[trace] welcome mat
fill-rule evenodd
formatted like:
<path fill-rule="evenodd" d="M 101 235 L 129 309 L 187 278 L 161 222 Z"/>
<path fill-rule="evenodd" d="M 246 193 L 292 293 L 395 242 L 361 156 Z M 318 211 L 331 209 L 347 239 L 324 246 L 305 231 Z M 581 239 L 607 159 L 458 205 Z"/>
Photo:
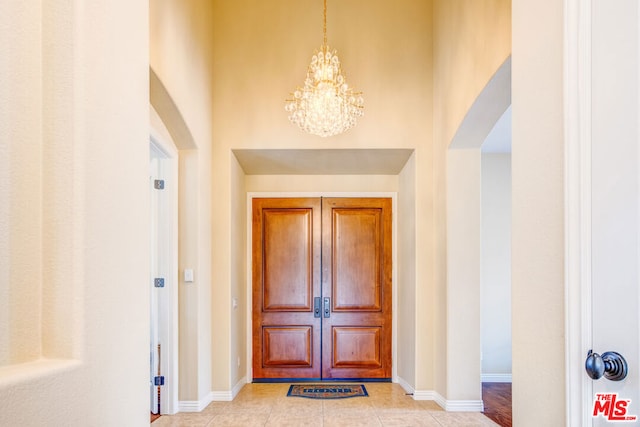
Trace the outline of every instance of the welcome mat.
<path fill-rule="evenodd" d="M 354 397 L 361 396 L 369 396 L 364 385 L 345 384 L 331 385 L 308 384 L 306 385 L 291 385 L 288 392 L 287 396 L 303 397 L 307 398 L 326 399 L 333 399 Z"/>

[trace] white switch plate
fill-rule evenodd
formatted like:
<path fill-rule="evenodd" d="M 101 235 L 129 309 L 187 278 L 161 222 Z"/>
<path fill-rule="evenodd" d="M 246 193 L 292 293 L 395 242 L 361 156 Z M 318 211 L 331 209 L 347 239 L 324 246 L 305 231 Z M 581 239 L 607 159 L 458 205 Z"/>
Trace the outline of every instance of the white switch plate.
<path fill-rule="evenodd" d="M 232 307 L 235 309 L 237 309 L 238 305 L 238 299 L 234 297 L 233 299 L 232 297 Z"/>
<path fill-rule="evenodd" d="M 185 269 L 184 272 L 184 281 L 187 282 L 193 282 L 194 280 L 194 274 L 193 269 Z"/>

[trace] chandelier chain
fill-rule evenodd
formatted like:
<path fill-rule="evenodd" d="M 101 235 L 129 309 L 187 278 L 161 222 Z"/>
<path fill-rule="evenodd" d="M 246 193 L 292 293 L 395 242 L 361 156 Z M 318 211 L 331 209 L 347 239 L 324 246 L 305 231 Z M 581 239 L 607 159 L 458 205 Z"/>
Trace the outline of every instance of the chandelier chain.
<path fill-rule="evenodd" d="M 327 0 L 324 0 L 323 17 L 323 46 L 327 47 L 327 26 L 326 22 L 327 14 Z"/>

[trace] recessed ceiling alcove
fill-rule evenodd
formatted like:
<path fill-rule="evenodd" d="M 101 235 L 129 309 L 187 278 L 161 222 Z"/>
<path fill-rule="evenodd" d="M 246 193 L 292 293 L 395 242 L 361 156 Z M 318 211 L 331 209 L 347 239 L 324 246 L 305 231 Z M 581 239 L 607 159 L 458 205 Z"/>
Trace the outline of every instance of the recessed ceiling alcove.
<path fill-rule="evenodd" d="M 234 149 L 233 152 L 246 175 L 396 175 L 401 172 L 414 150 L 410 149 L 263 149 Z"/>

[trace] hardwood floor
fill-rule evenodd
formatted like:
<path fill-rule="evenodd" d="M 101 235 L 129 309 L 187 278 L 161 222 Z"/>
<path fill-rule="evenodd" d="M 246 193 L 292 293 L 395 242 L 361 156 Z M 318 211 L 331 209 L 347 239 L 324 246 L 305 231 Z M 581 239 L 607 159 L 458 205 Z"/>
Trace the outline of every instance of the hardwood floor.
<path fill-rule="evenodd" d="M 503 427 L 512 427 L 512 392 L 511 383 L 482 383 L 482 396 L 485 408 L 484 415 L 491 419 Z"/>
<path fill-rule="evenodd" d="M 150 422 L 153 423 L 156 419 L 160 418 L 160 414 L 155 414 L 151 413 L 150 416 Z"/>

